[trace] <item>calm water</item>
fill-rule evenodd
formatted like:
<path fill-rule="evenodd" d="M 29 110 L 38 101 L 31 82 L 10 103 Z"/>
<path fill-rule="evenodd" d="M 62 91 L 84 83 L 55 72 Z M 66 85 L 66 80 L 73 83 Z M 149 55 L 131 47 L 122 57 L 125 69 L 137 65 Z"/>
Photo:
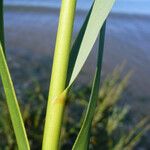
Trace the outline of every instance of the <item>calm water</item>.
<path fill-rule="evenodd" d="M 130 88 L 135 97 L 138 96 L 150 97 L 149 88 L 150 90 L 150 66 L 149 68 L 150 60 L 150 46 L 149 42 L 150 38 L 150 10 L 149 8 L 150 4 L 150 0 L 117 0 L 116 4 L 113 11 L 117 11 L 118 15 L 112 15 L 107 23 L 106 44 L 103 67 L 104 69 L 104 76 L 118 64 L 122 63 L 123 59 L 127 61 L 127 69 L 134 69 L 134 76 L 133 76 Z M 26 4 L 30 5 L 32 3 L 40 5 L 40 3 L 45 2 L 50 2 L 54 4 L 60 4 L 62 0 L 4 0 L 10 4 L 14 4 L 12 9 L 7 9 L 5 16 L 5 29 L 7 44 L 7 50 L 16 50 L 27 52 L 38 53 L 42 56 L 42 54 L 50 55 L 51 60 L 52 59 L 57 29 L 58 18 L 59 12 L 52 9 L 49 11 L 45 11 L 39 10 L 39 12 L 35 11 L 29 11 L 20 9 L 16 9 L 15 4 L 20 3 Z M 94 73 L 95 69 L 95 62 L 96 54 L 94 50 L 90 58 L 89 58 L 84 70 L 81 74 L 80 78 L 80 82 L 87 83 L 92 80 L 91 73 Z M 83 13 L 79 13 L 77 16 L 74 29 L 74 34 L 77 34 L 85 16 Z M 84 8 L 90 4 L 94 0 L 78 0 L 78 3 L 81 8 Z M 141 107 L 142 102 L 139 104 L 141 108 L 145 107 L 145 110 L 149 110 L 149 105 L 148 100 L 146 106 Z M 128 100 L 131 102 L 136 98 Z M 137 105 L 136 100 L 133 106 Z"/>
<path fill-rule="evenodd" d="M 116 0 L 115 7 L 114 5 L 113 11 L 118 12 L 135 13 L 141 14 L 139 13 L 146 14 L 150 14 L 150 0 Z M 60 6 L 62 0 L 5 0 L 5 3 L 14 4 L 23 3 L 25 6 L 26 4 L 30 5 L 34 4 L 35 5 L 40 5 L 41 3 L 47 5 L 53 4 L 53 6 Z M 77 7 L 82 9 L 86 9 L 90 7 L 90 6 L 93 1 L 94 0 L 77 0 Z"/>

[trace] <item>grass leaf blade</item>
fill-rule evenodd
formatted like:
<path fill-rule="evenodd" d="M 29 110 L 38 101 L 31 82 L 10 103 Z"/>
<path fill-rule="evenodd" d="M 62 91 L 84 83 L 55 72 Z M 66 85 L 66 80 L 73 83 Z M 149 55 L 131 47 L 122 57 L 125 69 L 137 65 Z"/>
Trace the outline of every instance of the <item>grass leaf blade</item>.
<path fill-rule="evenodd" d="M 71 50 L 69 61 L 68 71 L 67 75 L 68 73 L 67 80 L 67 85 L 69 81 L 70 81 L 71 77 L 74 67 L 76 61 L 80 48 L 84 35 L 86 30 L 90 15 L 91 15 L 92 7 L 93 9 L 93 3 L 89 11 L 83 24 L 77 36 L 77 38 L 76 38 Z"/>
<path fill-rule="evenodd" d="M 99 89 L 100 80 L 102 64 L 102 60 L 104 45 L 105 29 L 105 24 L 104 24 L 101 30 L 100 35 L 99 44 L 99 48 L 97 62 L 97 66 L 94 80 L 92 88 L 92 90 L 91 94 L 90 99 L 86 113 L 83 123 L 83 124 L 78 135 L 74 145 L 73 148 L 73 150 L 80 150 L 84 149 L 84 150 L 88 149 L 90 135 L 90 131 L 91 125 L 95 111 L 95 109 L 98 97 Z"/>
<path fill-rule="evenodd" d="M 6 96 L 7 103 L 10 114 L 10 115 L 12 122 L 16 137 L 19 150 L 30 150 L 29 145 L 25 129 L 23 121 L 19 107 L 15 92 L 14 88 L 9 71 L 7 64 L 2 47 L 1 43 L 0 45 L 0 74 L 4 88 L 4 89 Z"/>
<path fill-rule="evenodd" d="M 96 40 L 100 30 L 111 9 L 115 1 L 116 0 L 108 0 L 107 2 L 104 0 L 95 0 L 94 4 L 93 5 L 92 10 L 90 15 L 89 20 L 87 24 L 87 27 L 85 31 L 79 51 L 75 64 L 73 70 L 69 84 L 69 87 L 72 84 L 79 73 L 85 62 Z"/>
<path fill-rule="evenodd" d="M 4 21 L 3 8 L 3 0 L 1 0 L 0 3 L 0 42 L 1 42 L 4 53 L 5 53 L 5 48 L 4 35 Z"/>

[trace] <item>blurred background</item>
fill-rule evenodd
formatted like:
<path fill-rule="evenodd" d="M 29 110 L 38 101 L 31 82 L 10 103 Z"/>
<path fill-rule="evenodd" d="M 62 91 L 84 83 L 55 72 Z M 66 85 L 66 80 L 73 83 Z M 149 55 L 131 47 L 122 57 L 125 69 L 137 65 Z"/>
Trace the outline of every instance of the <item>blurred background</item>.
<path fill-rule="evenodd" d="M 4 0 L 5 22 L 5 34 L 7 54 L 9 59 L 9 63 L 18 94 L 21 98 L 21 92 L 28 87 L 35 80 L 37 80 L 43 84 L 43 89 L 48 90 L 48 85 L 50 77 L 50 73 L 52 62 L 58 23 L 61 0 Z M 131 113 L 133 116 L 133 122 L 145 116 L 150 116 L 150 0 L 117 0 L 107 20 L 105 48 L 103 61 L 102 80 L 104 80 L 108 74 L 111 74 L 115 67 L 125 62 L 125 65 L 121 77 L 132 69 L 133 73 L 128 86 L 123 96 L 123 100 L 120 105 L 128 104 L 131 108 Z M 91 54 L 87 61 L 78 78 L 76 84 L 81 87 L 90 86 L 95 69 L 96 59 L 97 52 L 96 54 L 97 43 L 96 43 Z M 73 42 L 80 28 L 91 5 L 92 0 L 78 0 L 76 14 L 73 37 Z"/>
<path fill-rule="evenodd" d="M 126 61 L 126 65 L 125 69 L 131 70 L 130 69 L 134 70 L 134 74 L 129 89 L 130 87 L 131 92 L 128 96 L 134 96 L 128 100 L 129 104 L 134 102 L 134 109 L 136 109 L 135 105 L 139 105 L 141 109 L 142 113 L 150 113 L 149 109 L 150 109 L 149 101 L 150 93 L 150 66 L 150 27 L 150 0 L 117 0 L 115 5 L 111 13 L 108 18 L 107 25 L 106 37 L 103 68 L 103 76 L 112 71 L 117 64 L 120 64 L 124 61 Z M 61 0 L 17 0 L 5 0 L 5 33 L 6 45 L 8 53 L 14 51 L 17 53 L 27 53 L 31 56 L 37 55 L 41 56 L 48 55 L 50 66 L 52 61 L 58 22 L 59 15 L 59 11 Z M 76 19 L 74 27 L 74 37 L 76 36 L 82 24 L 86 14 L 93 0 L 78 0 L 77 8 Z M 83 84 L 91 81 L 93 76 L 95 65 L 96 52 L 93 51 L 84 69 L 80 75 L 79 79 Z M 139 106 L 137 111 L 139 113 Z"/>

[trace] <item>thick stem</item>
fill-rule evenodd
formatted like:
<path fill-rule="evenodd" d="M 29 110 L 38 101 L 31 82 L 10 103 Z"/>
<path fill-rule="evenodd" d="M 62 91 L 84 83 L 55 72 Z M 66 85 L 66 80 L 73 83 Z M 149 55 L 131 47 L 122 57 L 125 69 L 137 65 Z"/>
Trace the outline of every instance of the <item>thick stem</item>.
<path fill-rule="evenodd" d="M 57 99 L 57 103 L 55 99 L 64 91 L 66 83 L 68 65 L 70 52 L 72 34 L 73 30 L 74 17 L 75 13 L 76 4 L 76 0 L 62 0 L 62 4 L 61 9 L 59 23 L 57 35 L 55 51 L 53 63 L 52 73 L 50 86 L 48 102 L 46 116 L 43 141 L 42 149 L 45 150 L 58 150 L 59 148 L 59 142 L 62 123 L 63 113 L 64 112 L 65 100 L 66 96 L 64 96 L 59 102 Z"/>

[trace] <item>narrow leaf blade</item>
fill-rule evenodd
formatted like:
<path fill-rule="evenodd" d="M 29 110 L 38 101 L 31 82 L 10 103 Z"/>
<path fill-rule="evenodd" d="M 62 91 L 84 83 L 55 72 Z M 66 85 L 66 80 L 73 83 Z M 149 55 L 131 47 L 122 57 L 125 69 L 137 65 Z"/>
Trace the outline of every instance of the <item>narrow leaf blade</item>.
<path fill-rule="evenodd" d="M 115 1 L 116 0 L 107 0 L 109 1 L 101 0 L 95 0 L 93 6 L 90 16 L 89 21 L 88 21 L 84 36 L 83 37 L 82 41 L 77 58 L 75 63 L 71 77 L 69 84 L 69 86 L 73 83 L 79 73 L 85 62 L 96 40 L 100 30 L 111 9 Z"/>
<path fill-rule="evenodd" d="M 1 0 L 0 3 L 0 42 L 1 42 L 4 53 L 5 53 L 5 48 L 4 35 L 4 21 L 3 8 L 3 0 Z"/>
<path fill-rule="evenodd" d="M 94 115 L 97 101 L 98 97 L 99 89 L 100 80 L 102 64 L 103 51 L 104 47 L 105 28 L 105 24 L 104 24 L 101 30 L 100 35 L 99 44 L 99 48 L 97 62 L 97 66 L 95 74 L 94 82 L 93 83 L 92 90 L 91 94 L 90 99 L 86 113 L 82 126 L 75 142 L 73 148 L 73 150 L 84 150 L 88 149 L 89 142 L 90 136 L 90 131 L 91 125 Z"/>
<path fill-rule="evenodd" d="M 26 133 L 23 121 L 19 107 L 15 92 L 14 88 L 9 71 L 7 64 L 2 47 L 1 43 L 0 45 L 0 74 L 2 81 L 6 97 L 8 107 L 10 114 L 11 119 L 15 133 L 19 150 L 29 150 L 29 144 Z"/>
<path fill-rule="evenodd" d="M 68 73 L 67 80 L 67 85 L 69 81 L 70 81 L 71 77 L 74 67 L 76 61 L 80 48 L 84 35 L 86 30 L 90 15 L 91 15 L 92 7 L 93 9 L 93 3 L 89 11 L 83 24 L 77 36 L 77 38 L 76 38 L 74 43 L 72 47 L 69 61 L 68 71 L 67 75 Z"/>

